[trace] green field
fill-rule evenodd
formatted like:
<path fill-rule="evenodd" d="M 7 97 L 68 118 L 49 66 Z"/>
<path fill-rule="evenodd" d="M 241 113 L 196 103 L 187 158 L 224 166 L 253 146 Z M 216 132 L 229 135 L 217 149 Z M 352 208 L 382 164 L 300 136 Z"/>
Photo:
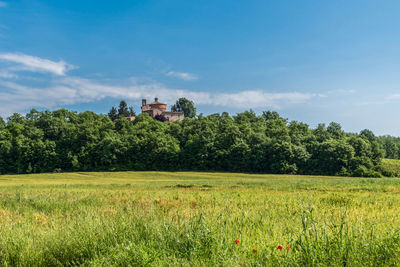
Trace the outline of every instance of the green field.
<path fill-rule="evenodd" d="M 237 174 L 225 173 L 122 172 L 118 173 L 74 173 L 0 176 L 0 266 L 57 266 L 72 265 L 95 266 L 182 266 L 241 266 L 400 266 L 400 178 L 359 178 Z"/>

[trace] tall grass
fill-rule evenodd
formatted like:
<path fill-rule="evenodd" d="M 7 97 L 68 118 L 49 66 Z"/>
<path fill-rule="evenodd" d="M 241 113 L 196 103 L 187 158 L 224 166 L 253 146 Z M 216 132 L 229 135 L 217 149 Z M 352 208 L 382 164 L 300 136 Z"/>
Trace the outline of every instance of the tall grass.
<path fill-rule="evenodd" d="M 371 179 L 298 176 L 282 176 L 200 173 L 92 173 L 85 175 L 69 174 L 22 176 L 1 176 L 0 183 L 0 265 L 7 266 L 213 266 L 386 266 L 396 266 L 400 264 L 400 222 L 398 213 L 400 205 L 400 181 L 396 179 Z M 282 244 L 283 250 L 277 248 Z"/>

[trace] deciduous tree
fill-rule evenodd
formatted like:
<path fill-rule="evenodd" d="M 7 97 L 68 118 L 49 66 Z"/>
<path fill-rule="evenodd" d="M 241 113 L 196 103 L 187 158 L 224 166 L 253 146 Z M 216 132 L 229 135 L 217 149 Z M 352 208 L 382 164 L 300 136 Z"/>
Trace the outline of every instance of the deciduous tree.
<path fill-rule="evenodd" d="M 196 115 L 196 109 L 194 105 L 193 101 L 189 100 L 185 98 L 179 98 L 176 102 L 172 107 L 172 110 L 179 112 L 183 111 L 184 112 L 184 116 L 190 118 L 194 118 Z"/>

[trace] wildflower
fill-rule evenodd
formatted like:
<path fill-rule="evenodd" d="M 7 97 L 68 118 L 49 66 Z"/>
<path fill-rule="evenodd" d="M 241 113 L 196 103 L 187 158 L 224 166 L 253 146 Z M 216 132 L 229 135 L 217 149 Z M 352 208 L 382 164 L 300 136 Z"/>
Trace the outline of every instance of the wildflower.
<path fill-rule="evenodd" d="M 257 249 L 253 249 L 252 251 L 253 253 L 257 253 L 259 251 Z"/>
<path fill-rule="evenodd" d="M 285 248 L 289 251 L 290 251 L 290 247 L 288 246 Z"/>
<path fill-rule="evenodd" d="M 282 250 L 283 248 L 282 244 L 281 246 L 280 244 L 277 248 L 277 249 Z"/>
<path fill-rule="evenodd" d="M 235 240 L 236 245 L 237 244 L 240 244 L 240 240 Z"/>

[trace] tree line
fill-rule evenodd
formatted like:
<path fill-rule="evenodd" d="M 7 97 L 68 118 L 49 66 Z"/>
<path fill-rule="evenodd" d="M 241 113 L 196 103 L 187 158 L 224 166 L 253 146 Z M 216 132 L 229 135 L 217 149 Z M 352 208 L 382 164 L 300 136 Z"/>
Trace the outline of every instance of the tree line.
<path fill-rule="evenodd" d="M 370 130 L 364 130 L 357 134 L 344 132 L 338 123 L 320 124 L 313 130 L 307 124 L 282 118 L 277 112 L 268 111 L 258 115 L 250 110 L 232 116 L 225 112 L 206 116 L 193 114 L 182 121 L 172 123 L 155 120 L 147 114 L 139 114 L 133 122 L 127 121 L 124 117 L 135 113 L 125 107 L 112 114 L 120 119 L 110 118 L 110 114 L 104 115 L 88 111 L 80 113 L 63 109 L 52 111 L 38 111 L 34 109 L 24 116 L 16 113 L 5 120 L 0 118 L 0 174 L 75 171 L 157 170 L 178 171 L 215 171 L 261 173 L 329 175 L 377 177 L 388 174 L 381 166 L 382 157 L 391 153 L 385 137 L 376 137 Z M 395 142 L 399 148 L 399 139 L 395 139 Z M 398 149 L 394 156 L 399 157 Z"/>
<path fill-rule="evenodd" d="M 385 158 L 394 159 L 400 159 L 400 138 L 387 135 L 383 136 L 378 136 L 378 140 L 384 152 L 384 156 Z"/>

